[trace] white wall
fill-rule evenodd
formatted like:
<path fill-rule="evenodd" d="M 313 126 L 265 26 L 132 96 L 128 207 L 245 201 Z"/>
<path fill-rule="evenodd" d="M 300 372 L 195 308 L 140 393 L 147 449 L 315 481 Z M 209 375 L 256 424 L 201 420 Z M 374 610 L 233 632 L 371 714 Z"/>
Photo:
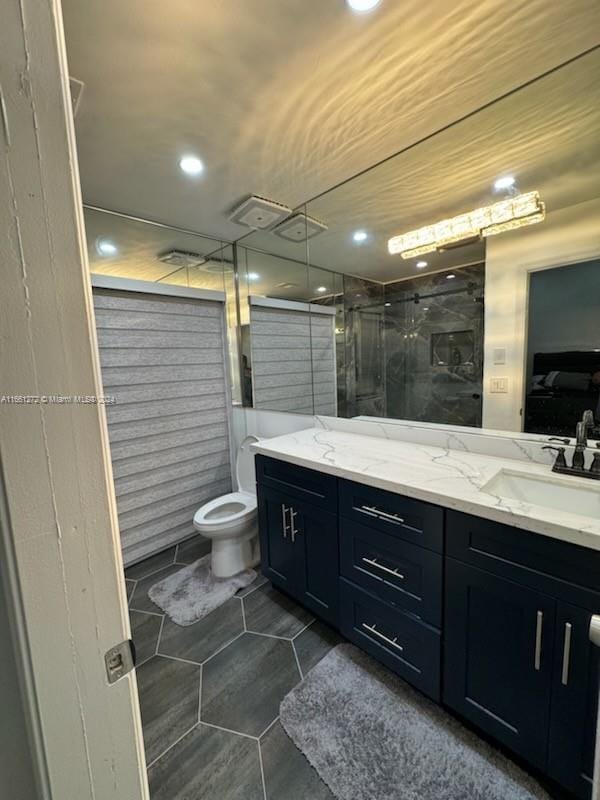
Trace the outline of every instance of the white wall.
<path fill-rule="evenodd" d="M 488 238 L 486 256 L 484 372 L 483 411 L 483 427 L 499 430 L 522 431 L 521 409 L 524 401 L 525 386 L 528 273 L 534 271 L 592 259 L 600 255 L 600 199 L 596 199 L 550 213 L 542 224 Z M 490 382 L 493 377 L 508 377 L 508 391 L 505 395 L 490 393 Z M 494 352 L 496 348 L 506 348 L 506 364 L 494 365 Z"/>

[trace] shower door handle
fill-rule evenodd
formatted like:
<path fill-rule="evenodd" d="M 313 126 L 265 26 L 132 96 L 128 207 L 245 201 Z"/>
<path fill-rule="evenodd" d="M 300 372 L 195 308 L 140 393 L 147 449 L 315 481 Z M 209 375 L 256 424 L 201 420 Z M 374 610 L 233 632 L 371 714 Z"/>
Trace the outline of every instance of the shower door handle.
<path fill-rule="evenodd" d="M 291 511 L 291 508 L 288 509 L 284 504 L 281 505 L 282 517 L 282 528 L 283 538 L 286 539 L 287 537 L 288 529 L 289 525 L 288 524 L 286 514 L 287 516 L 288 511 Z"/>

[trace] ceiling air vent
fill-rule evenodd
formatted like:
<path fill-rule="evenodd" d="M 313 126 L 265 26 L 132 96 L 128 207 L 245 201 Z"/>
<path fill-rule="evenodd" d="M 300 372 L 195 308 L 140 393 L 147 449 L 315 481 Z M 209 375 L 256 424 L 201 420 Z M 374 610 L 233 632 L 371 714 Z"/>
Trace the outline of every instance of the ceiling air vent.
<path fill-rule="evenodd" d="M 188 268 L 200 266 L 206 262 L 206 259 L 198 253 L 175 250 L 172 250 L 164 253 L 158 256 L 158 260 L 177 268 L 188 267 Z"/>
<path fill-rule="evenodd" d="M 268 229 L 285 219 L 292 213 L 292 209 L 282 204 L 257 196 L 251 196 L 244 201 L 233 210 L 229 218 L 233 222 L 253 229 L 264 230 Z"/>
<path fill-rule="evenodd" d="M 301 242 L 313 238 L 328 229 L 326 225 L 318 220 L 302 213 L 297 213 L 277 226 L 273 232 L 280 237 L 293 242 Z"/>

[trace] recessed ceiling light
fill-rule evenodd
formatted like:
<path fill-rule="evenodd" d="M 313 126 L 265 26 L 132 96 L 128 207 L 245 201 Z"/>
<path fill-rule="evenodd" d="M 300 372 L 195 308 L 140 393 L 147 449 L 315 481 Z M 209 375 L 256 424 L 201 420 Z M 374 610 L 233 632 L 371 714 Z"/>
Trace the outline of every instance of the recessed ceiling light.
<path fill-rule="evenodd" d="M 327 287 L 323 286 L 319 286 L 316 291 L 320 293 L 327 291 Z"/>
<path fill-rule="evenodd" d="M 362 230 L 357 230 L 359 231 L 354 232 L 353 237 L 352 237 L 354 242 L 357 243 L 361 243 L 367 240 L 368 236 L 367 232 Z"/>
<path fill-rule="evenodd" d="M 428 262 L 421 260 L 423 261 L 419 261 L 416 263 L 416 267 L 420 269 L 424 268 L 428 266 Z"/>
<path fill-rule="evenodd" d="M 391 307 L 392 304 L 389 302 L 387 302 L 383 305 L 386 307 Z"/>
<path fill-rule="evenodd" d="M 108 239 L 104 238 L 98 238 L 96 241 L 96 250 L 99 255 L 103 257 L 111 257 L 117 255 L 118 249 L 115 243 Z"/>
<path fill-rule="evenodd" d="M 179 165 L 182 171 L 187 174 L 192 176 L 196 176 L 200 174 L 204 171 L 204 164 L 200 158 L 190 155 L 182 157 L 179 162 Z"/>
<path fill-rule="evenodd" d="M 368 12 L 372 10 L 379 4 L 380 0 L 347 0 L 348 5 L 353 11 L 362 12 Z"/>
<path fill-rule="evenodd" d="M 258 273 L 254 272 L 249 272 L 247 276 L 248 280 L 255 281 L 260 279 L 260 275 Z"/>
<path fill-rule="evenodd" d="M 509 189 L 513 187 L 515 183 L 515 177 L 509 175 L 498 178 L 494 183 L 494 191 L 501 191 Z"/>
<path fill-rule="evenodd" d="M 456 277 L 456 275 L 452 273 L 448 274 L 446 276 L 447 281 L 448 280 L 455 279 Z"/>

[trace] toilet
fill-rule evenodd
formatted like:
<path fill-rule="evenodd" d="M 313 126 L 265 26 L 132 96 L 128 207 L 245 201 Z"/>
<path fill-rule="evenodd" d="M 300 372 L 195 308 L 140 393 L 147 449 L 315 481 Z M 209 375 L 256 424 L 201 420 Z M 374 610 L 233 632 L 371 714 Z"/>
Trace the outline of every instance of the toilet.
<path fill-rule="evenodd" d="M 197 531 L 212 541 L 211 560 L 214 577 L 227 578 L 255 565 L 260 561 L 258 539 L 257 505 L 254 456 L 250 449 L 250 445 L 259 441 L 258 437 L 250 435 L 243 440 L 237 453 L 236 464 L 237 491 L 217 497 L 200 507 L 194 517 L 193 524 Z"/>

